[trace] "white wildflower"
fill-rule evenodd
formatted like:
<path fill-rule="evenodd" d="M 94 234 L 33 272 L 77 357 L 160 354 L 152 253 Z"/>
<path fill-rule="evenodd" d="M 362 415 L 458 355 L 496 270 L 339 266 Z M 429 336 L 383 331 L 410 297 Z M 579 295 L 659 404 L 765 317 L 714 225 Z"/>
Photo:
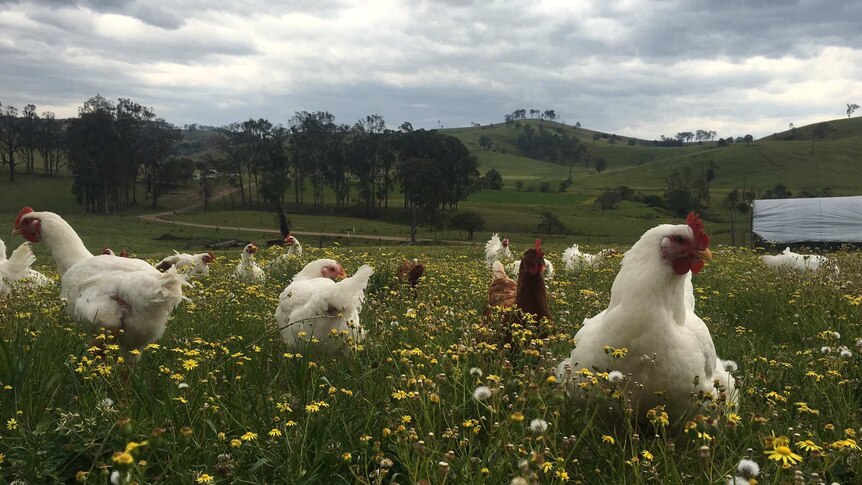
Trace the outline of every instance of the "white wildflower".
<path fill-rule="evenodd" d="M 178 384 L 178 388 L 181 389 L 189 388 L 190 387 L 189 384 L 185 383 L 186 382 L 182 382 Z"/>
<path fill-rule="evenodd" d="M 841 338 L 841 334 L 839 332 L 835 331 L 833 331 L 832 334 L 835 339 L 839 339 Z"/>
<path fill-rule="evenodd" d="M 548 424 L 545 420 L 536 418 L 538 419 L 534 419 L 530 422 L 529 429 L 534 433 L 541 433 L 545 432 L 548 428 Z"/>
<path fill-rule="evenodd" d="M 852 356 L 852 352 L 848 349 L 846 348 L 842 348 L 840 351 L 840 356 L 843 358 L 849 358 Z"/>
<path fill-rule="evenodd" d="M 832 352 L 832 351 L 831 347 L 827 346 L 824 346 L 820 349 L 822 354 L 828 354 Z"/>
<path fill-rule="evenodd" d="M 738 370 L 738 366 L 736 362 L 732 360 L 724 360 L 723 363 L 723 367 L 727 372 L 732 373 L 736 372 Z"/>
<path fill-rule="evenodd" d="M 741 459 L 737 467 L 738 472 L 742 475 L 748 477 L 754 477 L 758 476 L 760 472 L 760 468 L 758 464 L 752 460 L 746 459 Z"/>
<path fill-rule="evenodd" d="M 491 389 L 486 386 L 479 386 L 474 390 L 473 395 L 474 399 L 479 401 L 483 401 L 491 397 L 492 393 Z"/>
<path fill-rule="evenodd" d="M 608 380 L 611 382 L 617 382 L 623 380 L 624 375 L 619 371 L 614 370 L 616 371 L 613 371 L 609 372 L 608 376 Z"/>
<path fill-rule="evenodd" d="M 512 479 L 511 484 L 512 485 L 529 485 L 529 484 L 528 480 L 522 477 L 516 477 Z"/>
<path fill-rule="evenodd" d="M 114 403 L 114 401 L 107 397 L 105 397 L 98 403 L 97 407 L 102 410 L 110 410 Z"/>
<path fill-rule="evenodd" d="M 481 378 L 483 376 L 483 372 L 480 368 L 474 367 L 469 370 L 470 375 Z"/>

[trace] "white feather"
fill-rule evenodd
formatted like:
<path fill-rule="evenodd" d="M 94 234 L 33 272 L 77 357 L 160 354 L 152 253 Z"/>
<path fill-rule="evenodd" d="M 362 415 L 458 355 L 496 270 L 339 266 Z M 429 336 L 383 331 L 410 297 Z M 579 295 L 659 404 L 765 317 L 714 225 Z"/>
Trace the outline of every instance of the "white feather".
<path fill-rule="evenodd" d="M 734 380 L 723 368 L 723 362 L 717 357 L 710 333 L 704 322 L 693 311 L 693 293 L 688 289 L 689 277 L 675 274 L 668 262 L 661 257 L 660 250 L 663 239 L 670 234 L 678 234 L 690 239 L 694 238 L 688 225 L 661 225 L 646 232 L 625 255 L 621 269 L 614 281 L 608 308 L 592 318 L 587 318 L 575 336 L 576 346 L 557 369 L 560 379 L 569 383 L 576 381 L 579 370 L 616 370 L 628 375 L 641 386 L 630 386 L 631 398 L 637 414 L 641 417 L 651 408 L 663 403 L 672 420 L 680 420 L 689 409 L 691 392 L 708 391 L 717 396 L 713 381 L 717 380 L 727 387 L 729 398 L 735 402 Z M 629 350 L 624 358 L 611 359 L 605 352 L 605 346 Z M 585 399 L 576 386 L 570 385 L 568 390 L 579 400 Z M 694 385 L 696 376 L 700 382 Z M 655 355 L 655 364 L 650 362 Z"/>
<path fill-rule="evenodd" d="M 834 265 L 830 265 L 830 261 L 827 257 L 819 255 L 805 255 L 792 252 L 788 246 L 783 252 L 777 255 L 765 255 L 761 256 L 761 260 L 769 267 L 777 270 L 788 269 L 803 273 L 808 272 L 816 272 L 822 269 L 830 268 L 837 273 L 839 269 Z"/>
<path fill-rule="evenodd" d="M 342 347 L 343 337 L 338 335 L 334 343 L 330 341 L 334 330 L 337 334 L 346 331 L 352 336 L 354 343 L 364 340 L 364 332 L 359 320 L 359 313 L 365 296 L 364 292 L 373 270 L 370 266 L 364 265 L 358 269 L 354 275 L 339 282 L 318 276 L 312 277 L 313 271 L 305 271 L 316 268 L 317 275 L 321 274 L 318 261 L 310 263 L 294 277 L 293 282 L 282 292 L 275 316 L 283 338 L 290 350 L 304 352 L 309 349 L 317 353 L 326 353 L 336 348 Z M 310 339 L 316 339 L 318 343 L 310 343 Z"/>

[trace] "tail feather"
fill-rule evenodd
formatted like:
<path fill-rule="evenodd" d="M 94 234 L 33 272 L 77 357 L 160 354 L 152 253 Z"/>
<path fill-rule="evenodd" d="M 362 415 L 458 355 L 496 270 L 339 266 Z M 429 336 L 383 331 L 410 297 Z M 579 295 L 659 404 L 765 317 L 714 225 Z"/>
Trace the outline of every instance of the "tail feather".
<path fill-rule="evenodd" d="M 325 298 L 329 306 L 342 310 L 350 306 L 361 304 L 364 300 L 364 291 L 374 270 L 368 265 L 363 265 L 352 276 L 341 281 L 327 288 L 327 294 Z"/>
<path fill-rule="evenodd" d="M 13 282 L 27 277 L 29 274 L 30 267 L 36 260 L 30 248 L 29 242 L 25 242 L 15 250 L 7 261 L 0 265 L 0 277 L 8 281 Z"/>
<path fill-rule="evenodd" d="M 492 267 L 492 280 L 503 278 L 507 278 L 508 276 L 505 269 L 504 265 L 499 261 L 494 261 Z"/>

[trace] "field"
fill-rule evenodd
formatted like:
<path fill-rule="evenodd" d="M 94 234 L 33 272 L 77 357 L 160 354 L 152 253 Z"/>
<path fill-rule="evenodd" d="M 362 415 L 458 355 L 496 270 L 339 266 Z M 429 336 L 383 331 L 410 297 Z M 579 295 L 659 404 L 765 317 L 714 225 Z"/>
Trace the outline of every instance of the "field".
<path fill-rule="evenodd" d="M 671 425 L 646 430 L 626 425 L 613 430 L 598 426 L 591 411 L 574 406 L 554 377 L 554 367 L 567 355 L 582 319 L 605 309 L 619 260 L 574 275 L 562 271 L 559 244 L 545 250 L 560 270 L 549 286 L 549 303 L 556 322 L 549 338 L 523 342 L 527 351 L 510 363 L 498 348 L 482 341 L 481 318 L 489 281 L 479 247 L 307 249 L 307 255 L 280 271 L 269 271 L 266 284 L 248 287 L 231 278 L 238 251 L 220 253 L 209 275 L 184 291 L 190 300 L 178 307 L 163 339 L 144 351 L 137 366 L 129 366 L 109 347 L 105 356 L 88 347 L 92 337 L 63 313 L 57 288 L 0 299 L 0 481 L 105 483 L 113 475 L 119 483 L 492 483 L 619 483 L 724 484 L 744 458 L 761 465 L 757 483 L 817 483 L 860 483 L 862 473 L 857 433 L 862 433 L 860 410 L 862 291 L 862 257 L 857 253 L 835 253 L 840 278 L 773 274 L 747 249 L 716 248 L 716 257 L 695 279 L 697 311 L 710 328 L 720 357 L 737 361 L 738 409 L 714 409 L 710 416 L 670 416 Z M 279 293 L 302 264 L 319 257 L 336 257 L 350 273 L 364 262 L 376 267 L 360 317 L 369 337 L 347 355 L 327 359 L 287 352 L 274 326 L 273 313 Z M 395 284 L 393 271 L 402 256 L 426 261 L 429 273 L 415 294 Z M 599 372 L 595 387 L 625 396 L 626 379 L 615 384 Z M 280 247 L 259 253 L 264 264 L 280 255 Z M 487 385 L 491 396 L 477 401 L 473 391 Z M 42 258 L 39 269 L 53 275 L 50 258 Z M 787 455 L 786 467 L 768 458 Z"/>

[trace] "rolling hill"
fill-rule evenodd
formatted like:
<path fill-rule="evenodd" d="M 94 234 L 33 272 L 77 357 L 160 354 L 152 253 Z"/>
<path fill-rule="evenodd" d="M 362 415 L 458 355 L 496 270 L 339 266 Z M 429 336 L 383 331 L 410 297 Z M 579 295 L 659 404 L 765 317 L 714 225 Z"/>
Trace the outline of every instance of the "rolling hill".
<path fill-rule="evenodd" d="M 826 190 L 836 196 L 862 193 L 862 118 L 829 120 L 821 138 L 814 137 L 816 124 L 777 133 L 748 144 L 736 142 L 722 147 L 717 142 L 689 143 L 679 147 L 656 146 L 645 140 L 601 133 L 548 121 L 524 120 L 512 125 L 501 124 L 442 130 L 461 140 L 480 161 L 482 173 L 494 168 L 503 175 L 503 190 L 486 190 L 472 195 L 459 208 L 479 212 L 486 221 L 485 231 L 501 231 L 525 241 L 536 236 L 539 217 L 546 212 L 556 213 L 566 227 L 568 236 L 556 236 L 562 241 L 631 243 L 648 227 L 676 217 L 664 210 L 632 201 L 623 201 L 617 209 L 603 210 L 595 201 L 597 196 L 607 189 L 626 186 L 642 194 L 663 194 L 668 176 L 676 172 L 697 180 L 711 168 L 715 176 L 710 184 L 711 204 L 704 212 L 717 242 L 729 242 L 728 212 L 722 203 L 728 191 L 745 187 L 760 194 L 778 184 L 786 185 L 794 194 L 804 189 L 818 194 Z M 354 231 L 385 235 L 407 234 L 406 215 L 399 209 L 384 210 L 379 220 L 358 219 L 345 212 L 312 213 L 309 206 L 290 205 L 288 209 L 297 230 L 335 232 Z M 585 143 L 589 160 L 607 160 L 607 169 L 601 173 L 582 163 L 574 167 L 572 184 L 562 192 L 558 189 L 569 176 L 569 167 L 561 160 L 541 160 L 531 157 L 518 147 L 517 138 L 528 125 L 535 131 L 546 130 L 555 134 L 575 136 Z M 41 202 L 40 207 L 65 208 L 70 212 L 81 213 L 69 193 L 70 178 L 50 179 L 30 175 L 0 196 L 0 214 L 15 215 L 24 197 Z M 233 203 L 228 200 L 206 214 L 199 211 L 170 217 L 177 220 L 202 221 L 225 225 L 242 225 L 237 222 L 253 220 L 264 226 L 276 226 L 270 213 L 252 210 L 230 211 Z M 210 138 L 214 132 L 200 129 L 184 132 L 183 154 L 196 160 L 213 151 Z M 197 196 L 194 187 L 163 200 L 163 205 L 177 207 Z M 433 234 L 443 238 L 459 238 L 457 231 L 443 230 Z M 491 140 L 492 149 L 481 148 L 479 141 L 485 135 Z M 420 237 L 432 237 L 432 229 L 422 227 Z M 747 217 L 740 215 L 737 219 L 747 224 Z M 135 214 L 147 211 L 138 207 Z"/>

